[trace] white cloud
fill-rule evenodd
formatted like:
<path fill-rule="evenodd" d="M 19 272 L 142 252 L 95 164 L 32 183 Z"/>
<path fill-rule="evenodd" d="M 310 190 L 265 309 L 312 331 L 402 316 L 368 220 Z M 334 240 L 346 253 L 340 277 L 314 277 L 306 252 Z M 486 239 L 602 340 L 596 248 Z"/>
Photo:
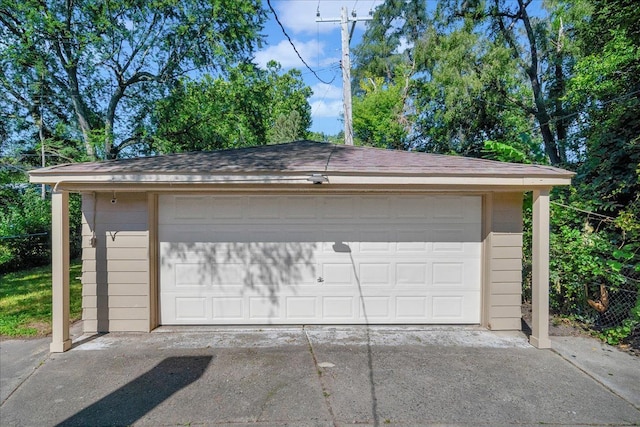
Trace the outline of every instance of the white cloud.
<path fill-rule="evenodd" d="M 342 99 L 342 88 L 331 84 L 317 83 L 312 86 L 313 93 L 312 100 L 325 99 Z"/>
<path fill-rule="evenodd" d="M 401 37 L 400 39 L 400 43 L 397 47 L 395 51 L 396 54 L 401 54 L 405 52 L 406 50 L 411 49 L 415 46 L 414 45 L 411 41 L 411 44 L 406 37 Z"/>
<path fill-rule="evenodd" d="M 332 20 L 341 18 L 341 7 L 346 6 L 350 17 L 353 10 L 353 4 L 349 4 L 343 0 L 322 0 L 318 2 L 309 0 L 285 0 L 281 1 L 271 1 L 278 15 L 285 28 L 296 33 L 317 34 L 318 32 L 323 34 L 340 29 L 340 22 L 316 22 L 318 10 L 320 13 L 320 19 Z M 375 9 L 381 2 L 380 0 L 367 1 L 356 5 L 356 14 L 361 17 L 368 16 L 370 8 Z"/>
<path fill-rule="evenodd" d="M 284 69 L 294 67 L 302 69 L 305 65 L 300 60 L 288 40 L 281 40 L 277 45 L 273 45 L 255 54 L 255 60 L 258 65 L 264 68 L 270 60 L 274 60 L 280 63 Z M 324 43 L 311 40 L 305 42 L 297 40 L 293 40 L 298 51 L 304 60 L 310 65 L 318 63 L 312 59 L 320 57 L 323 58 L 322 64 L 325 64 L 329 59 L 324 57 Z"/>
<path fill-rule="evenodd" d="M 343 111 L 342 92 L 342 87 L 331 84 L 317 83 L 312 86 L 313 94 L 309 101 L 311 106 L 312 113 L 312 117 L 317 118 L 323 117 L 334 118 L 338 118 Z"/>
<path fill-rule="evenodd" d="M 316 118 L 320 117 L 337 118 L 342 114 L 343 105 L 341 100 L 319 100 L 317 101 L 313 101 L 310 103 L 312 111 L 312 117 Z"/>
<path fill-rule="evenodd" d="M 320 23 L 316 22 L 316 13 L 319 7 L 321 18 L 340 18 L 340 8 L 344 5 L 344 0 L 324 0 L 320 2 L 310 1 L 298 1 L 288 0 L 284 1 L 273 2 L 275 8 L 281 21 L 287 30 L 296 33 L 316 34 L 317 33 L 327 33 L 340 28 L 338 23 L 322 22 Z"/>

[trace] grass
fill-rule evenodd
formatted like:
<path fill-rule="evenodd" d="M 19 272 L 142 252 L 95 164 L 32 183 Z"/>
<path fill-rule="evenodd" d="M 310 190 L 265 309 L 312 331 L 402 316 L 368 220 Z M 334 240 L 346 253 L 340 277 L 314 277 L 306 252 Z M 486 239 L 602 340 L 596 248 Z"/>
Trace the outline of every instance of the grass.
<path fill-rule="evenodd" d="M 52 280 L 51 267 L 47 266 L 6 274 L 0 277 L 0 336 L 13 338 L 45 336 L 51 333 Z M 80 320 L 82 307 L 82 289 L 80 279 L 76 277 L 81 276 L 81 265 L 80 261 L 73 261 L 70 267 L 70 321 Z"/>

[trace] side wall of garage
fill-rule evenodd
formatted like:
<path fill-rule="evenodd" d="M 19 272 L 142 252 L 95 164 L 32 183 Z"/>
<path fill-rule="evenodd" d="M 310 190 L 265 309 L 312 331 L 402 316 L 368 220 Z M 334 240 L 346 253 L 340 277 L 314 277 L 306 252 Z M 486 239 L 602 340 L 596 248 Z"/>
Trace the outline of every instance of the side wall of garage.
<path fill-rule="evenodd" d="M 151 303 L 149 271 L 150 261 L 148 197 L 146 193 L 85 193 L 82 198 L 82 250 L 83 316 L 84 332 L 150 331 L 150 315 Z"/>
<path fill-rule="evenodd" d="M 484 306 L 484 325 L 493 330 L 521 330 L 522 264 L 522 231 L 523 227 L 522 216 L 522 193 L 501 193 L 497 192 L 487 196 L 488 206 L 485 206 L 485 226 L 488 232 L 485 238 L 485 251 L 484 274 L 486 286 L 484 290 L 485 299 Z"/>

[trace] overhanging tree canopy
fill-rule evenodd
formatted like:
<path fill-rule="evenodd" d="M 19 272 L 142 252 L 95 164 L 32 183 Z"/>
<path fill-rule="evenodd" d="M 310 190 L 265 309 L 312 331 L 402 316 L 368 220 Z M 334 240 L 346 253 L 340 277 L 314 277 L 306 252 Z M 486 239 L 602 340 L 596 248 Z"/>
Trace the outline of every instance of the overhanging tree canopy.
<path fill-rule="evenodd" d="M 196 70 L 221 70 L 224 66 L 249 58 L 256 44 L 261 40 L 260 32 L 265 16 L 260 0 L 166 0 L 155 2 L 140 0 L 115 0 L 107 2 L 82 1 L 62 2 L 27 0 L 19 2 L 0 0 L 0 84 L 8 95 L 1 103 L 3 108 L 25 117 L 44 134 L 51 134 L 59 122 L 72 123 L 83 142 L 87 157 L 91 159 L 116 157 L 129 146 L 140 142 L 140 124 L 147 114 L 149 102 L 178 77 Z M 44 107 L 51 110 L 48 115 L 43 114 Z M 70 118 L 67 111 L 74 112 Z"/>

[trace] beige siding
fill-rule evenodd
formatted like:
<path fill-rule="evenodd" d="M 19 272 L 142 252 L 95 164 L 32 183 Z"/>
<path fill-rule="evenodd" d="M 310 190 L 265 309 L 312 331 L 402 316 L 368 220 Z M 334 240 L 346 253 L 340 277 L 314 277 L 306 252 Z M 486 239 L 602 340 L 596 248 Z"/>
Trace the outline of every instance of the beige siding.
<path fill-rule="evenodd" d="M 116 193 L 117 203 L 111 203 L 113 193 L 85 193 L 83 197 L 83 270 L 82 274 L 83 290 L 83 316 L 85 332 L 134 331 L 149 331 L 149 324 L 150 297 L 149 292 L 149 249 L 148 198 L 145 193 Z"/>
<path fill-rule="evenodd" d="M 487 326 L 494 330 L 521 330 L 522 246 L 522 193 L 494 193 L 492 197 L 491 218 L 488 222 L 491 227 L 487 252 L 488 258 L 486 264 L 488 270 L 486 275 L 488 288 L 485 294 L 488 299 L 485 303 Z"/>

